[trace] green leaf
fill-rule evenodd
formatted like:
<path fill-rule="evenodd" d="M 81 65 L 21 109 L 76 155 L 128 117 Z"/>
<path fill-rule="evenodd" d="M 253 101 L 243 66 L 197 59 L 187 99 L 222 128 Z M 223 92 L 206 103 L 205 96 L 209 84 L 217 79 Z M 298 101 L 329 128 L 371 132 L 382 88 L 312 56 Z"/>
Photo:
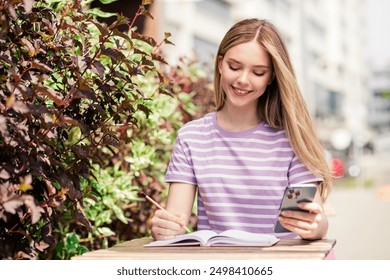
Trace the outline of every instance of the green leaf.
<path fill-rule="evenodd" d="M 381 95 L 385 98 L 390 98 L 390 90 L 386 91 L 381 92 Z"/>
<path fill-rule="evenodd" d="M 140 14 L 150 18 L 153 20 L 154 19 L 151 13 L 146 9 L 142 6 L 140 13 Z"/>
<path fill-rule="evenodd" d="M 97 230 L 101 235 L 108 236 L 113 236 L 115 235 L 115 231 L 114 233 L 110 228 L 106 227 L 100 227 L 102 228 L 98 228 Z"/>
<path fill-rule="evenodd" d="M 116 0 L 99 0 L 99 2 L 101 2 L 103 4 L 108 4 L 118 1 Z"/>
<path fill-rule="evenodd" d="M 128 221 L 124 215 L 123 210 L 119 207 L 116 205 L 112 205 L 112 209 L 116 217 L 125 224 L 129 223 L 128 222 Z"/>
<path fill-rule="evenodd" d="M 106 18 L 108 18 L 116 16 L 116 13 L 105 12 L 101 10 L 98 8 L 93 8 L 89 9 L 85 12 L 87 13 L 97 17 Z"/>
<path fill-rule="evenodd" d="M 69 250 L 74 248 L 79 244 L 79 240 L 78 236 L 74 233 L 71 233 L 67 236 L 66 241 L 66 248 Z"/>

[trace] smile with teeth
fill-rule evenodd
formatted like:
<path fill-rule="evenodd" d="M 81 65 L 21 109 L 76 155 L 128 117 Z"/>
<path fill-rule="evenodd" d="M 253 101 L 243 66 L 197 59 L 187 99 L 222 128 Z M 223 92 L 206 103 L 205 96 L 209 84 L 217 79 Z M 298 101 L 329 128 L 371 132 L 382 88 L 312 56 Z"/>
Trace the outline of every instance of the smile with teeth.
<path fill-rule="evenodd" d="M 237 88 L 233 86 L 232 85 L 233 92 L 237 95 L 245 95 L 249 93 L 251 91 L 249 90 L 245 90 Z"/>

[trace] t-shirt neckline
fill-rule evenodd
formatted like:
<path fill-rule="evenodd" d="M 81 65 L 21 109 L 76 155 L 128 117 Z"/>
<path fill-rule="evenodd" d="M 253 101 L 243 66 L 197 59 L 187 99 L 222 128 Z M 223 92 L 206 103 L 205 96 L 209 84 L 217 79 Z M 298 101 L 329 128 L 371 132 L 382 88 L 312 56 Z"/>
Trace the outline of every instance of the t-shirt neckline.
<path fill-rule="evenodd" d="M 239 137 L 248 136 L 252 134 L 254 132 L 260 129 L 265 124 L 264 121 L 262 121 L 257 125 L 254 127 L 253 128 L 241 131 L 233 132 L 224 130 L 218 123 L 217 118 L 217 112 L 212 112 L 212 119 L 214 128 L 216 129 L 220 132 L 222 136 L 235 137 Z"/>

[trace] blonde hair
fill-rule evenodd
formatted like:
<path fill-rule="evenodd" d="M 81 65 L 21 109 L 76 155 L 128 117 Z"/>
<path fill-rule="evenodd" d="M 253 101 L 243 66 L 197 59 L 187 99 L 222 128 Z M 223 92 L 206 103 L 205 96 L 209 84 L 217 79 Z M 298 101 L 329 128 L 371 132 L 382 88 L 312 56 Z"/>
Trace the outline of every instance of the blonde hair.
<path fill-rule="evenodd" d="M 221 85 L 221 76 L 218 70 L 218 61 L 219 57 L 223 57 L 230 48 L 240 44 L 255 40 L 269 53 L 271 59 L 273 72 L 273 78 L 271 84 L 267 87 L 266 91 L 259 99 L 258 108 L 258 112 L 261 118 L 272 127 L 276 129 L 284 129 L 294 151 L 299 160 L 315 175 L 323 178 L 320 188 L 321 197 L 325 200 L 328 195 L 331 188 L 332 180 L 331 172 L 326 157 L 325 152 L 319 140 L 316 135 L 313 122 L 311 118 L 305 102 L 301 94 L 287 50 L 275 26 L 265 20 L 251 19 L 247 19 L 234 24 L 226 34 L 219 47 L 215 63 L 214 82 L 214 95 L 217 111 L 222 109 L 225 103 L 226 96 Z"/>

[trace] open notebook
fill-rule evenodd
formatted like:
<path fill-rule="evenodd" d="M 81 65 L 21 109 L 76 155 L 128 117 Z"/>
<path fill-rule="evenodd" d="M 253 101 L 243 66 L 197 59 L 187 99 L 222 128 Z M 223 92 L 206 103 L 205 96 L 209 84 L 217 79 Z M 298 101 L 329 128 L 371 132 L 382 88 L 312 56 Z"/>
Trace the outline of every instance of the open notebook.
<path fill-rule="evenodd" d="M 240 230 L 228 230 L 218 233 L 208 230 L 201 230 L 191 233 L 177 236 L 174 238 L 169 240 L 165 240 L 153 241 L 145 245 L 145 247 L 166 246 L 193 246 L 197 245 L 204 246 L 272 246 L 280 240 L 278 238 L 272 235 L 268 234 L 261 234 L 251 233 Z"/>

